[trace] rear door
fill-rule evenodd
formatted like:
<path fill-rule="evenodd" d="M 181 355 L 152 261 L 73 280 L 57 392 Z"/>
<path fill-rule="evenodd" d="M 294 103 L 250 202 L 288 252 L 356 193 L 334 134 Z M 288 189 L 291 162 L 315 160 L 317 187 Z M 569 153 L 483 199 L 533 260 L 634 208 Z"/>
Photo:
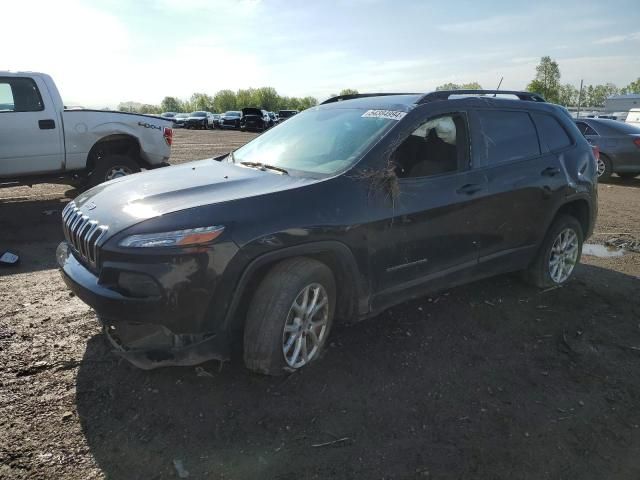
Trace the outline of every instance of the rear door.
<path fill-rule="evenodd" d="M 482 154 L 488 181 L 489 196 L 486 203 L 487 207 L 483 217 L 484 227 L 479 240 L 479 259 L 484 268 L 497 271 L 514 270 L 526 266 L 545 233 L 545 229 L 565 193 L 568 178 L 561 157 L 566 149 L 571 148 L 572 140 L 555 118 L 547 113 L 530 113 L 524 110 L 478 109 L 473 115 L 483 139 Z"/>
<path fill-rule="evenodd" d="M 62 133 L 62 125 L 59 124 L 57 112 L 47 92 L 45 84 L 38 78 L 18 77 L 0 77 L 0 177 L 9 177 L 60 171 L 64 168 L 64 153 Z"/>

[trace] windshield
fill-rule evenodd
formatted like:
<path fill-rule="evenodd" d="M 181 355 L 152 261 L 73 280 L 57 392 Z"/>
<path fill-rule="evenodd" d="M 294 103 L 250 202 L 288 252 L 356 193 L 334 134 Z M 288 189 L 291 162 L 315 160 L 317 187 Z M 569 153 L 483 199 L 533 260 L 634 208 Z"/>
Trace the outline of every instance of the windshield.
<path fill-rule="evenodd" d="M 180 113 L 176 115 L 176 118 L 187 118 L 189 115 L 185 113 Z"/>
<path fill-rule="evenodd" d="M 191 113 L 191 116 L 194 117 L 206 117 L 207 115 L 207 113 L 202 111 L 198 111 Z"/>
<path fill-rule="evenodd" d="M 238 117 L 241 116 L 241 112 L 237 111 L 229 111 L 225 113 L 224 116 L 234 117 Z"/>
<path fill-rule="evenodd" d="M 326 109 L 314 108 L 294 116 L 285 123 L 265 133 L 233 153 L 234 163 L 247 162 L 255 162 L 282 168 L 322 174 L 332 174 L 345 169 L 355 163 L 366 150 L 395 124 L 396 120 L 376 117 L 363 117 L 365 110 L 336 108 Z"/>

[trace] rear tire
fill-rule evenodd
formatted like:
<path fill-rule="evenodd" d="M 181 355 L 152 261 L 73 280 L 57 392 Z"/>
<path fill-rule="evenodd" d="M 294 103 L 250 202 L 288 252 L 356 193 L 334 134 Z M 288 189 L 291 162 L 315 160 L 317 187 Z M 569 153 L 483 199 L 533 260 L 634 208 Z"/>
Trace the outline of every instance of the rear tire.
<path fill-rule="evenodd" d="M 598 181 L 605 181 L 609 180 L 612 174 L 613 174 L 612 163 L 608 156 L 604 154 L 600 153 L 598 161 Z"/>
<path fill-rule="evenodd" d="M 524 273 L 525 280 L 529 283 L 540 288 L 548 288 L 565 284 L 571 277 L 580 260 L 583 242 L 583 233 L 581 225 L 576 218 L 568 215 L 560 215 L 553 223 L 549 229 L 535 259 L 531 265 Z"/>
<path fill-rule="evenodd" d="M 89 186 L 93 187 L 106 181 L 135 173 L 140 172 L 140 167 L 134 159 L 124 155 L 111 154 L 99 159 L 98 160 L 96 165 L 89 176 Z"/>
<path fill-rule="evenodd" d="M 324 263 L 305 257 L 299 257 L 283 261 L 275 266 L 262 281 L 251 301 L 248 311 L 244 334 L 244 358 L 246 367 L 256 372 L 269 375 L 279 375 L 299 369 L 318 358 L 330 332 L 335 309 L 336 295 L 335 279 L 331 270 Z"/>

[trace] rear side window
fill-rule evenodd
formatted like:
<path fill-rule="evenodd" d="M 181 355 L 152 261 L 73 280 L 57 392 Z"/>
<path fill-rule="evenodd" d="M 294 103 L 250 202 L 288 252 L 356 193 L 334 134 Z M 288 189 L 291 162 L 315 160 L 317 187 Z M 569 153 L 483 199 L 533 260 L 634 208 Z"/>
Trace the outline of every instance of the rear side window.
<path fill-rule="evenodd" d="M 536 129 L 531 118 L 527 112 L 511 111 L 479 110 L 478 114 L 480 121 L 484 146 L 489 164 L 496 164 L 519 160 L 539 155 L 540 151 Z"/>
<path fill-rule="evenodd" d="M 576 124 L 579 130 L 582 134 L 586 136 L 589 135 L 593 136 L 597 136 L 598 134 L 594 129 L 584 122 L 576 122 Z"/>
<path fill-rule="evenodd" d="M 40 111 L 44 110 L 43 102 L 35 82 L 31 78 L 9 77 L 0 77 L 0 113 L 5 112 L 27 112 Z"/>
<path fill-rule="evenodd" d="M 541 143 L 547 147 L 548 151 L 556 151 L 571 145 L 572 141 L 560 123 L 553 116 L 539 113 L 532 113 L 532 115 L 536 124 L 540 138 Z"/>

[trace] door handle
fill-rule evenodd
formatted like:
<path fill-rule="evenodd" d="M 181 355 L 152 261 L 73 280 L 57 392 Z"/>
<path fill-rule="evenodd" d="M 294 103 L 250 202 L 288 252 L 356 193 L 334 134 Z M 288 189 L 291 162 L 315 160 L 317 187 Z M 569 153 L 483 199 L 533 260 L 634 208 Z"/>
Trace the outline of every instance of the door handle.
<path fill-rule="evenodd" d="M 46 119 L 44 120 L 39 120 L 38 122 L 39 128 L 44 130 L 49 129 L 55 129 L 55 121 L 52 119 Z"/>
<path fill-rule="evenodd" d="M 543 176 L 547 176 L 552 177 L 561 173 L 560 169 L 556 167 L 547 167 L 541 171 L 541 175 Z"/>
<path fill-rule="evenodd" d="M 467 184 L 455 190 L 457 193 L 462 194 L 472 195 L 482 190 L 482 186 L 478 184 Z"/>

